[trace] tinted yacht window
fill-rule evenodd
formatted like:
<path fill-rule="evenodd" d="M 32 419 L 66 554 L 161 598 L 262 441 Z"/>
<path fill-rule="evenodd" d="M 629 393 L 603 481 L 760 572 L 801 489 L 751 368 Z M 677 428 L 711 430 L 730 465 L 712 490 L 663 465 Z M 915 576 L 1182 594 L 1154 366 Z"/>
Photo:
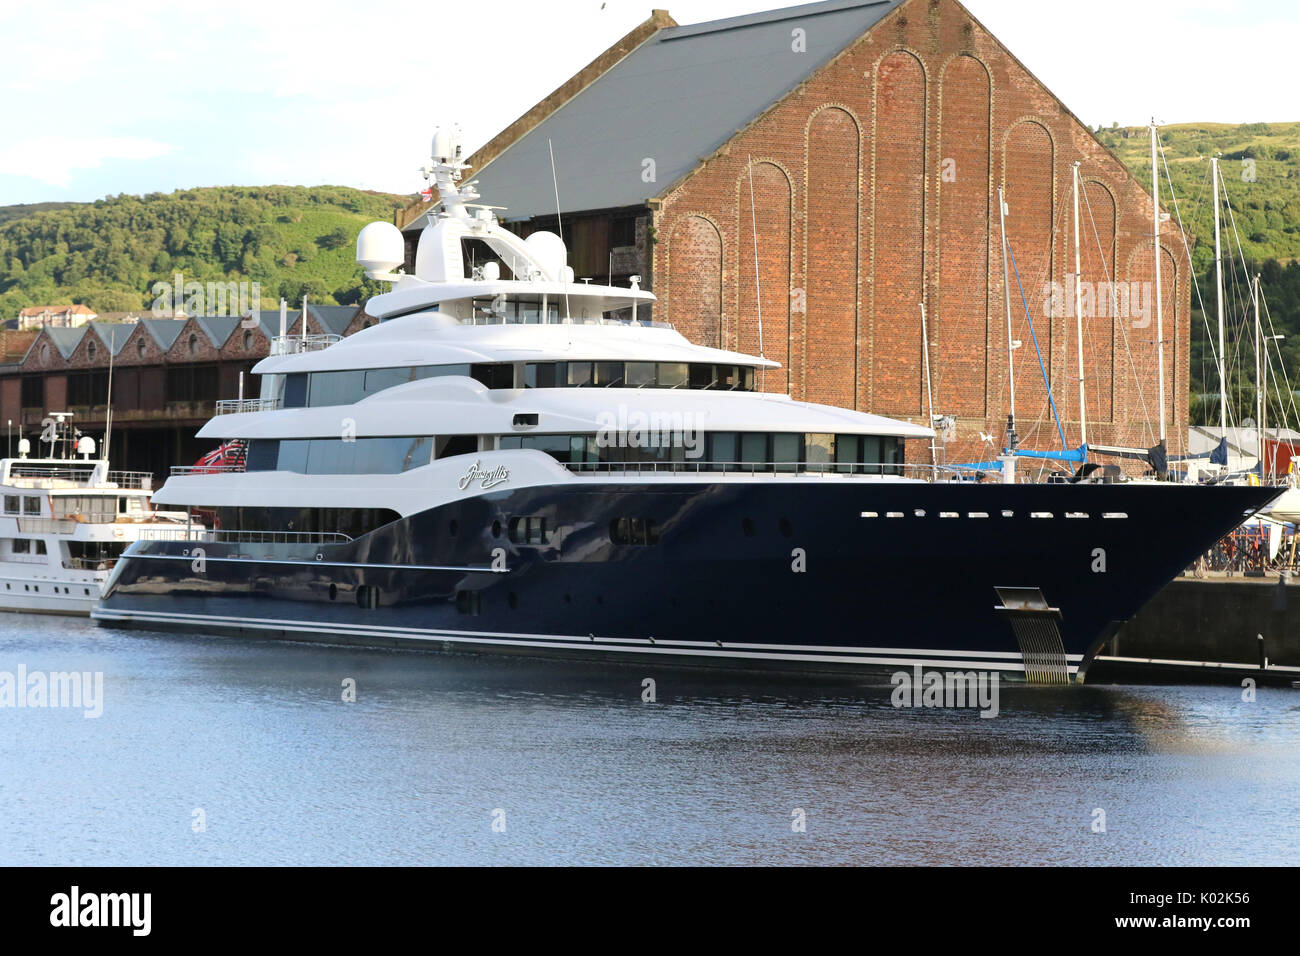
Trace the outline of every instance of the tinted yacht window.
<path fill-rule="evenodd" d="M 279 444 L 278 470 L 308 474 L 395 474 L 430 463 L 434 442 L 431 437 L 386 437 L 382 438 L 359 438 L 353 441 L 335 439 L 282 440 Z"/>

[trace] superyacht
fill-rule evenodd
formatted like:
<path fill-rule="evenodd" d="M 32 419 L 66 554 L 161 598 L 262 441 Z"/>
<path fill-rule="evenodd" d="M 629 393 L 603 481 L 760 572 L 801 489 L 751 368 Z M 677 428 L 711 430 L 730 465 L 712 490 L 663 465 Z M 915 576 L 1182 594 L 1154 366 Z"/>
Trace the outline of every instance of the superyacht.
<path fill-rule="evenodd" d="M 1271 489 L 1093 481 L 1035 484 L 1017 481 L 1014 455 L 1004 455 L 996 478 L 924 463 L 933 431 L 924 426 L 760 391 L 766 359 L 695 344 L 650 314 L 650 291 L 575 282 L 562 239 L 546 231 L 519 238 L 479 202 L 453 135 L 437 134 L 429 168 L 440 198 L 419 238 L 413 273 L 402 273 L 403 239 L 391 223 L 371 223 L 358 236 L 358 262 L 367 275 L 392 286 L 365 306 L 376 324 L 346 338 L 281 338 L 258 366 L 260 397 L 223 403 L 199 435 L 241 450 L 228 465 L 175 469 L 154 500 L 189 514 L 193 523 L 130 545 L 93 616 L 102 624 L 337 642 L 805 669 L 929 667 L 982 668 L 1046 683 L 1081 679 L 1103 640 L 1196 557 L 1276 495 Z"/>

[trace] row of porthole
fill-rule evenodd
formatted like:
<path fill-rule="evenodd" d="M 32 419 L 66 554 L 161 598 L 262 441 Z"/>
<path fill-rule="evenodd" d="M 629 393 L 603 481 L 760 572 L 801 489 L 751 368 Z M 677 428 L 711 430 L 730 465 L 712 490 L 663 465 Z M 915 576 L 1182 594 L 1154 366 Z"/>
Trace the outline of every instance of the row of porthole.
<path fill-rule="evenodd" d="M 1092 516 L 1086 512 L 1065 512 L 1063 516 L 1068 519 L 1088 519 Z M 1100 515 L 1104 519 L 1126 519 L 1128 515 L 1122 512 L 1107 512 Z M 1056 516 L 1051 512 L 1030 512 L 1029 517 L 1033 519 L 1050 519 Z M 966 517 L 970 519 L 982 519 L 991 517 L 988 512 L 967 512 Z M 942 511 L 937 513 L 937 517 L 949 519 L 962 517 L 960 512 L 952 512 Z M 902 518 L 906 516 L 904 512 L 897 511 L 885 512 L 885 518 Z M 860 513 L 861 518 L 879 518 L 881 513 L 873 511 L 865 511 Z M 927 512 L 922 509 L 915 509 L 913 513 L 915 517 L 921 518 L 926 517 Z M 1011 518 L 1015 517 L 1015 512 L 1010 510 L 1004 510 L 1000 513 L 1003 518 Z"/>
<path fill-rule="evenodd" d="M 39 585 L 34 585 L 24 584 L 24 591 L 39 593 L 40 589 Z M 66 594 L 70 594 L 69 588 L 63 586 L 62 593 Z M 59 585 L 54 586 L 54 594 L 60 593 Z M 91 592 L 88 588 L 83 588 L 85 595 L 89 596 Z M 12 583 L 6 583 L 6 590 L 12 590 Z"/>

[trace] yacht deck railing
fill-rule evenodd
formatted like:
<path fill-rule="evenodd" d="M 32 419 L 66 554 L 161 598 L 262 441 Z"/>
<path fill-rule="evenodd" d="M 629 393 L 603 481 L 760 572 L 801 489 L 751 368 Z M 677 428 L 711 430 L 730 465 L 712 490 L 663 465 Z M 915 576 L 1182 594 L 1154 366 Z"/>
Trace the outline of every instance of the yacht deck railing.
<path fill-rule="evenodd" d="M 296 354 L 311 352 L 323 349 L 341 340 L 342 336 L 331 334 L 310 334 L 305 336 L 276 336 L 271 339 L 269 354 L 273 356 Z"/>
<path fill-rule="evenodd" d="M 120 489 L 152 490 L 154 475 L 150 472 L 124 471 L 108 471 L 107 476 L 108 482 L 116 485 Z"/>
<path fill-rule="evenodd" d="M 243 399 L 217 400 L 215 407 L 215 415 L 235 414 L 273 410 L 280 407 L 280 402 L 278 398 L 258 399 Z"/>
<path fill-rule="evenodd" d="M 682 461 L 571 462 L 563 463 L 571 471 L 579 475 L 630 474 L 634 475 L 697 474 L 711 478 L 721 475 L 782 477 L 792 475 L 817 478 L 842 478 L 855 476 L 876 477 L 903 477 L 921 480 L 979 480 L 980 474 L 988 474 L 989 479 L 997 480 L 1001 476 L 969 467 L 906 463 L 760 462 L 686 460 Z"/>
<path fill-rule="evenodd" d="M 139 540 L 152 541 L 186 541 L 214 543 L 289 544 L 315 543 L 321 544 L 348 543 L 355 539 L 341 532 L 224 530 L 182 526 L 175 528 L 142 529 Z"/>

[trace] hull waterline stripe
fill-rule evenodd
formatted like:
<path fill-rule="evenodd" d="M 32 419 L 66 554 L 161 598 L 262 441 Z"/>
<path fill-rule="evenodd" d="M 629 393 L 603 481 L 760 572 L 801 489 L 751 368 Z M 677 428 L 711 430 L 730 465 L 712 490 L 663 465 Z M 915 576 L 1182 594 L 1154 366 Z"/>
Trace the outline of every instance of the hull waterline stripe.
<path fill-rule="evenodd" d="M 287 631 L 319 636 L 344 635 L 442 642 L 548 648 L 597 650 L 713 657 L 741 660 L 749 659 L 830 663 L 850 663 L 907 666 L 921 665 L 939 668 L 958 666 L 1016 672 L 1024 670 L 1020 662 L 994 662 L 955 658 L 906 658 L 878 656 L 869 648 L 853 655 L 818 653 L 822 648 L 810 648 L 808 653 L 796 654 L 748 651 L 740 653 L 729 652 L 724 648 L 673 646 L 663 643 L 613 644 L 604 639 L 571 637 L 475 636 L 473 632 L 451 632 L 382 628 L 365 625 L 357 626 L 328 625 L 314 626 L 294 622 L 156 612 L 121 612 L 98 609 L 92 615 L 93 619 L 106 621 L 177 622 L 246 627 L 251 629 Z M 1070 666 L 1071 675 L 1077 671 L 1077 666 Z"/>

